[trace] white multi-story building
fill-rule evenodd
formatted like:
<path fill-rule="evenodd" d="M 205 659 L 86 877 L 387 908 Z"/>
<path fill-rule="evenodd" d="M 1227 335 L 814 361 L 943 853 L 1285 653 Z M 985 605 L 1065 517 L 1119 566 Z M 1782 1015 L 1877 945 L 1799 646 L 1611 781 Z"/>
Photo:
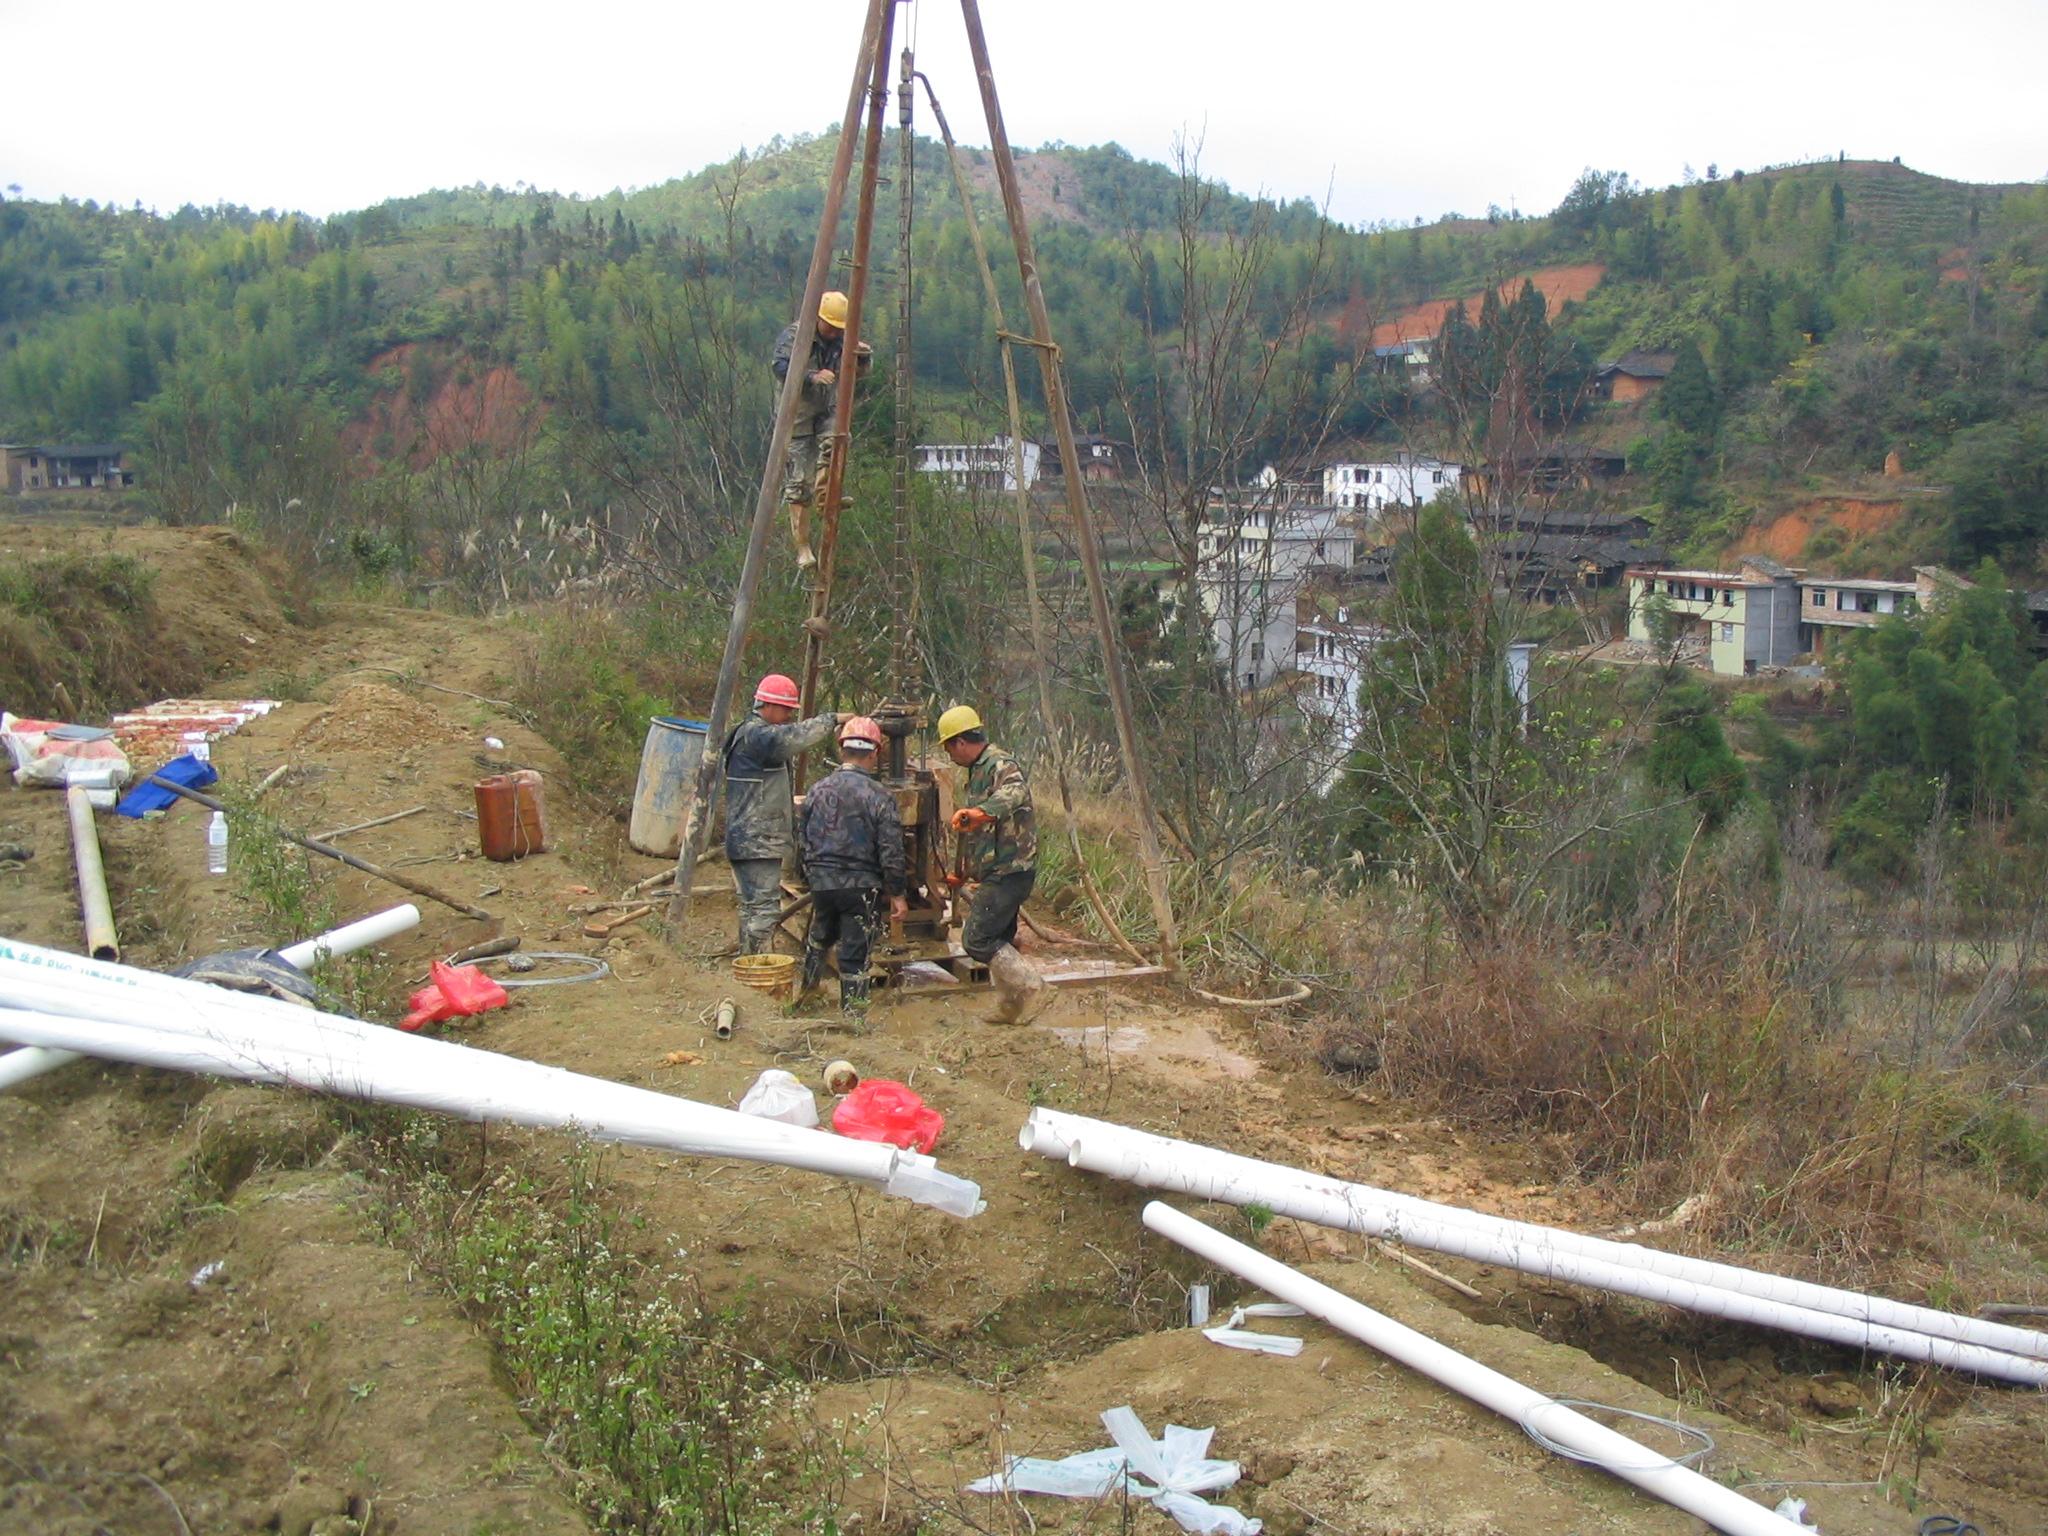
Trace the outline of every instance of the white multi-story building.
<path fill-rule="evenodd" d="M 1225 497 L 1212 506 L 1201 530 L 1199 596 L 1210 627 L 1213 655 L 1239 688 L 1259 689 L 1296 665 L 1297 602 L 1318 572 L 1349 569 L 1356 535 L 1337 509 L 1329 506 L 1275 505 L 1256 494 L 1249 505 L 1238 507 Z"/>
<path fill-rule="evenodd" d="M 1008 437 L 999 436 L 985 444 L 918 444 L 915 468 L 920 472 L 944 475 L 969 488 L 1015 491 L 1017 455 Z M 1040 443 L 1028 441 L 1022 444 L 1025 489 L 1031 488 L 1038 476 L 1042 451 Z"/>
<path fill-rule="evenodd" d="M 1348 510 L 1377 512 L 1389 505 L 1422 506 L 1459 487 L 1464 473 L 1462 465 L 1403 451 L 1381 460 L 1333 463 L 1323 469 L 1323 500 L 1332 506 Z"/>
<path fill-rule="evenodd" d="M 1350 609 L 1339 607 L 1333 617 L 1319 616 L 1302 620 L 1298 627 L 1296 666 L 1305 680 L 1300 702 L 1304 711 L 1326 722 L 1347 746 L 1359 727 L 1358 702 L 1364 659 L 1386 634 L 1379 625 L 1352 619 Z"/>

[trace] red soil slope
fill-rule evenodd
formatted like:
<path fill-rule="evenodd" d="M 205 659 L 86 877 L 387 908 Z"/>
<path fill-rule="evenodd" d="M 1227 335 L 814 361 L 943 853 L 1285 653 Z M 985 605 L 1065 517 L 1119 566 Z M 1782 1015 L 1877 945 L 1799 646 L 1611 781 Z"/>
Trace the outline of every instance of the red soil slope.
<path fill-rule="evenodd" d="M 1564 303 L 1585 298 L 1604 277 L 1604 265 L 1597 262 L 1539 269 L 1511 277 L 1499 285 L 1500 298 L 1511 301 L 1519 292 L 1524 281 L 1533 281 L 1545 299 L 1550 313 L 1554 316 Z M 1460 298 L 1438 298 L 1414 307 L 1374 327 L 1371 339 L 1374 346 L 1391 345 L 1401 341 L 1435 337 L 1453 306 L 1463 305 L 1468 318 L 1476 318 L 1483 295 L 1476 294 Z"/>

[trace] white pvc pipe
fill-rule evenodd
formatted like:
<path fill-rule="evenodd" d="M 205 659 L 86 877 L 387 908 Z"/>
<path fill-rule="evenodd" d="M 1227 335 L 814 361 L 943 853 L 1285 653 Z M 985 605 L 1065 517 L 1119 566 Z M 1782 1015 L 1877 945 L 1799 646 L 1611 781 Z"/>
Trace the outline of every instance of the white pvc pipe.
<path fill-rule="evenodd" d="M 877 1184 L 888 1192 L 964 1216 L 980 1209 L 978 1187 L 935 1168 L 930 1160 L 877 1143 L 856 1141 L 494 1053 L 417 1036 L 275 1000 L 0 940 L 0 1035 L 27 1043 L 156 1066 L 290 1085 L 442 1112 L 464 1118 L 581 1131 L 598 1140 L 646 1144 L 683 1152 L 778 1164 Z M 46 968 L 15 956 L 24 949 L 66 963 Z"/>
<path fill-rule="evenodd" d="M 1652 1268 L 1638 1259 L 1681 1260 L 1681 1256 L 1480 1215 L 1056 1111 L 1036 1110 L 1019 1135 L 1020 1146 L 1080 1168 L 1151 1187 L 1236 1205 L 1259 1204 L 1281 1214 L 1719 1316 L 2027 1384 L 2048 1384 L 2048 1335 L 1699 1260 Z M 1784 1299 L 1824 1295 L 1841 1311 Z M 1746 1290 L 1720 1282 L 1724 1276 L 1740 1279 Z"/>
<path fill-rule="evenodd" d="M 414 904 L 403 904 L 277 951 L 282 958 L 300 970 L 309 971 L 331 958 L 355 952 L 418 925 L 420 912 Z M 0 1055 L 0 1092 L 81 1058 L 80 1053 L 36 1047 L 25 1047 Z M 33 950 L 39 963 L 62 969 L 61 960 L 78 960 L 81 966 L 92 963 L 59 951 L 20 945 L 21 950 Z M 103 956 L 95 948 L 92 960 L 118 960 L 118 953 Z M 132 974 L 142 979 L 162 974 L 135 969 Z M 0 951 L 11 947 L 0 941 Z"/>
<path fill-rule="evenodd" d="M 119 947 L 94 818 L 94 811 L 86 789 L 75 785 L 66 788 L 67 808 L 87 951 L 96 959 L 110 961 L 119 960 Z"/>
<path fill-rule="evenodd" d="M 82 1058 L 80 1053 L 39 1047 L 24 1046 L 0 1054 L 0 1092 Z"/>
<path fill-rule="evenodd" d="M 1269 1294 L 1298 1306 L 1343 1332 L 1521 1425 L 1540 1412 L 1541 1433 L 1597 1466 L 1732 1536 L 1789 1536 L 1807 1529 L 1557 1401 L 1436 1341 L 1155 1200 L 1143 1209 L 1143 1224 L 1222 1269 L 1235 1274 Z"/>
<path fill-rule="evenodd" d="M 363 918 L 311 939 L 300 941 L 276 951 L 280 957 L 297 969 L 309 971 L 329 959 L 349 954 L 381 942 L 418 925 L 421 915 L 416 905 L 408 903 Z"/>

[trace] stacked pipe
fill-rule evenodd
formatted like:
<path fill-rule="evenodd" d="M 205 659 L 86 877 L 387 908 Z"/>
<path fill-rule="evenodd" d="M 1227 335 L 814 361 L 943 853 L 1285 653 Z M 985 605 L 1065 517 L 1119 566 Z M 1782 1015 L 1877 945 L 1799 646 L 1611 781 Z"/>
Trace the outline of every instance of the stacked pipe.
<path fill-rule="evenodd" d="M 770 1163 L 851 1178 L 958 1215 L 973 1215 L 980 1207 L 978 1186 L 938 1170 L 929 1158 L 877 1143 L 854 1141 L 469 1047 L 402 1034 L 360 1020 L 7 940 L 0 942 L 0 1036 L 23 1044 L 154 1066 L 297 1087 L 482 1120 L 583 1132 L 595 1139 L 651 1145 L 691 1154 Z M 314 952 L 332 952 L 335 934 L 311 942 Z"/>
<path fill-rule="evenodd" d="M 277 951 L 279 958 L 298 969 L 309 972 L 328 960 L 359 951 L 419 925 L 419 909 L 408 902 Z M 82 1052 L 27 1045 L 0 1056 L 0 1092 L 82 1058 Z M 58 951 L 36 951 L 52 958 L 44 963 L 64 969 L 63 962 L 77 959 Z M 90 948 L 93 960 L 117 960 L 119 954 L 105 954 L 97 947 Z"/>
<path fill-rule="evenodd" d="M 1264 1206 L 1277 1214 L 1668 1304 L 1744 1323 L 1781 1329 L 1836 1343 L 2037 1386 L 2048 1385 L 2048 1334 L 1734 1266 L 1462 1210 L 1080 1116 L 1042 1109 L 1034 1111 L 1018 1137 L 1023 1149 L 1132 1183 L 1228 1204 Z"/>

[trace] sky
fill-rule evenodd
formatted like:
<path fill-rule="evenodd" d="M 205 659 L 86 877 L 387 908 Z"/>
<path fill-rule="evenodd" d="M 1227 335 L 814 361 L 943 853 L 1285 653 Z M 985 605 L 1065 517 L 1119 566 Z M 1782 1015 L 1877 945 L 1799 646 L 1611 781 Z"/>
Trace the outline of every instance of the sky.
<path fill-rule="evenodd" d="M 1201 170 L 1241 192 L 1315 200 L 1346 224 L 1553 207 L 1585 166 L 1626 171 L 1646 185 L 1847 153 L 1974 181 L 2032 181 L 2048 176 L 2048 116 L 2038 72 L 2048 53 L 2048 4 L 2040 0 L 1951 0 L 1951 4 L 1732 0 L 1709 6 L 1600 0 L 1546 7 L 1486 0 L 1276 0 L 1227 5 L 1217 0 L 981 0 L 995 78 L 1014 145 L 1118 143 L 1140 158 L 1167 160 L 1176 143 L 1199 144 Z M 520 183 L 583 195 L 656 184 L 785 134 L 821 131 L 841 119 L 865 11 L 860 0 L 693 0 L 470 4 L 363 0 L 330 9 L 266 3 L 0 0 L 8 68 L 0 95 L 0 188 L 162 209 L 221 202 L 326 215 L 438 186 Z M 897 46 L 908 32 L 962 142 L 986 143 L 957 5 L 920 0 L 898 8 Z"/>

